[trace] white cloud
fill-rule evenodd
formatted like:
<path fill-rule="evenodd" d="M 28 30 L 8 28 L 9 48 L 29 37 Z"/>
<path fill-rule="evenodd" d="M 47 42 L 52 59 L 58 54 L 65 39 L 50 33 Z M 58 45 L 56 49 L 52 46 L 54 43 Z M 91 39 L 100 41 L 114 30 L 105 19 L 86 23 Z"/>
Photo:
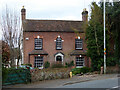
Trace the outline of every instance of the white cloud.
<path fill-rule="evenodd" d="M 59 18 L 62 18 L 66 16 L 63 16 L 71 12 L 73 13 L 75 13 L 75 10 L 76 11 L 80 13 L 80 15 L 84 7 L 88 7 L 87 8 L 89 11 L 89 6 L 88 6 L 92 0 L 1 0 L 1 4 L 0 9 L 1 12 L 1 7 L 3 8 L 7 3 L 8 7 L 9 7 L 18 11 L 19 11 L 20 14 L 20 10 L 22 7 L 24 5 L 27 11 L 27 17 L 29 18 L 33 18 L 33 17 L 35 18 L 39 16 L 39 18 L 43 17 L 44 16 L 42 15 L 47 13 L 47 15 L 43 15 L 47 17 L 46 18 L 56 15 L 58 15 Z M 74 18 L 75 16 L 75 14 L 74 14 Z"/>
<path fill-rule="evenodd" d="M 45 19 L 66 20 L 82 20 L 82 16 L 81 14 L 83 10 L 83 8 L 87 8 L 87 9 L 90 13 L 90 5 L 92 1 L 100 1 L 98 0 L 0 0 L 0 13 L 1 13 L 7 4 L 8 8 L 13 9 L 11 10 L 15 9 L 19 14 L 19 16 L 22 14 L 20 14 L 22 6 L 24 5 L 26 9 L 27 18 L 32 19 L 32 18 L 35 19 Z M 1 35 L 1 30 L 0 32 L 0 37 Z"/>
<path fill-rule="evenodd" d="M 78 20 L 78 18 L 80 18 L 80 17 L 76 17 L 76 16 L 65 16 L 61 18 L 58 17 L 58 18 L 56 18 L 57 20 Z M 80 20 L 80 19 L 79 19 Z"/>
<path fill-rule="evenodd" d="M 2 40 L 2 30 L 0 25 L 0 40 Z"/>

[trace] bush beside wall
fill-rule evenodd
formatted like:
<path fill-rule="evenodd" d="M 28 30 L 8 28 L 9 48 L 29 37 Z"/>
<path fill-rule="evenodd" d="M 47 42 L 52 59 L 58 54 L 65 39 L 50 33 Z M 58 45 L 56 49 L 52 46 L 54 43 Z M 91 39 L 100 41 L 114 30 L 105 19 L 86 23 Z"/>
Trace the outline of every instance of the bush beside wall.
<path fill-rule="evenodd" d="M 47 80 L 59 79 L 68 78 L 69 78 L 70 69 L 66 68 L 51 68 L 53 69 L 49 68 L 47 69 L 41 69 L 43 70 L 36 69 L 31 71 L 31 81 L 33 82 Z"/>
<path fill-rule="evenodd" d="M 72 69 L 72 73 L 73 75 L 80 74 L 84 74 L 92 71 L 92 69 L 88 67 L 84 67 L 80 68 L 74 68 Z"/>

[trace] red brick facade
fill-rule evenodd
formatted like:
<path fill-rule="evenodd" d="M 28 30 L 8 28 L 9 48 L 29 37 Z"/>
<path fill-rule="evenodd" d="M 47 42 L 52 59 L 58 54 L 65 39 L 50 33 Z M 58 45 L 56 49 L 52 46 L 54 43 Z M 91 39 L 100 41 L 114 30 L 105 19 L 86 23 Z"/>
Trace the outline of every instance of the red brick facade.
<path fill-rule="evenodd" d="M 75 39 L 77 36 L 77 34 L 76 33 L 60 32 L 24 32 L 24 41 L 23 39 L 24 43 L 23 41 L 24 45 L 23 43 L 24 49 L 24 63 L 28 64 L 30 60 L 30 62 L 32 65 L 33 67 L 34 65 L 34 56 L 36 55 L 30 55 L 29 57 L 29 53 L 33 51 L 34 49 L 34 38 L 37 38 L 35 37 L 40 36 L 40 38 L 43 38 L 43 50 L 44 50 L 49 54 L 47 55 L 42 55 L 44 56 L 44 60 L 42 61 L 46 62 L 44 61 L 49 61 L 50 63 L 54 63 L 55 61 L 55 57 L 54 55 L 59 52 L 62 52 L 64 54 L 63 63 L 64 64 L 66 63 L 64 62 L 69 62 L 73 60 L 75 65 L 76 60 L 75 62 L 75 58 L 76 56 L 71 56 L 70 53 L 71 52 L 74 50 L 75 50 Z M 64 49 L 61 50 L 56 50 L 56 42 L 53 40 L 57 40 L 55 39 L 59 36 L 58 35 L 60 35 L 60 37 L 64 40 L 62 44 L 62 48 Z M 80 51 L 82 51 L 87 49 L 86 47 L 85 38 L 85 34 L 83 33 L 79 33 L 79 35 L 81 38 L 82 40 L 83 38 L 83 50 Z M 85 61 L 85 66 L 86 66 L 90 67 L 90 63 L 89 59 L 86 55 L 82 55 L 81 53 L 82 58 L 83 56 Z M 26 38 L 29 38 L 29 40 L 26 40 Z M 76 55 L 78 56 L 80 55 Z"/>
<path fill-rule="evenodd" d="M 45 61 L 49 61 L 51 65 L 56 62 L 56 56 L 54 56 L 58 53 L 62 53 L 63 55 L 63 60 L 62 58 L 63 62 L 62 62 L 64 66 L 66 62 L 69 62 L 74 61 L 75 67 L 76 65 L 76 57 L 84 57 L 84 66 L 90 67 L 91 63 L 89 58 L 86 55 L 86 49 L 87 51 L 85 40 L 85 33 L 83 32 L 77 32 L 77 33 L 74 31 L 71 32 L 67 31 L 58 31 L 60 30 L 56 31 L 39 31 L 38 27 L 43 27 L 43 25 L 41 24 L 37 24 L 36 23 L 36 28 L 33 29 L 37 29 L 36 30 L 38 29 L 38 30 L 38 31 L 29 31 L 29 28 L 27 31 L 26 26 L 26 24 L 29 24 L 27 23 L 25 24 L 23 24 L 23 48 L 24 60 L 24 64 L 31 63 L 34 68 L 35 58 L 35 56 L 43 56 L 43 67 L 45 62 Z M 42 53 L 40 53 L 36 49 L 37 53 L 33 53 L 35 50 L 35 46 L 34 39 L 38 37 L 38 35 L 40 39 L 41 37 L 43 41 L 42 46 L 43 44 L 43 49 L 39 51 Z M 83 49 L 81 50 L 76 50 L 75 47 L 75 39 L 79 37 L 78 36 L 84 41 L 82 41 L 83 45 Z M 56 41 L 55 41 L 58 36 L 60 36 L 62 39 L 62 50 L 56 50 Z M 50 26 L 49 27 L 49 24 L 47 29 L 53 27 L 51 28 L 55 27 L 54 28 L 57 26 L 53 26 L 54 24 Z M 64 22 L 59 29 L 63 28 L 63 24 L 65 28 Z M 71 21 L 70 21 L 69 23 L 75 23 Z M 32 29 L 34 26 L 34 23 L 33 25 L 32 23 L 33 27 L 31 26 Z M 68 27 L 67 25 L 66 23 L 66 27 Z M 48 54 L 44 54 L 44 52 L 46 53 Z M 42 22 L 44 22 L 43 19 Z M 75 54 L 73 52 L 74 50 Z"/>

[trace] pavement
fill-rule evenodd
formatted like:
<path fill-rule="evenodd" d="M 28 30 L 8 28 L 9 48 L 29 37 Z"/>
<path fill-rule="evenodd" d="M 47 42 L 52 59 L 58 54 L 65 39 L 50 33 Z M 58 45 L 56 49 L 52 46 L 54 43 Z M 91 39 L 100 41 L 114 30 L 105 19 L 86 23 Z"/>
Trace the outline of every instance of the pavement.
<path fill-rule="evenodd" d="M 100 88 L 104 88 L 104 90 L 109 89 L 114 89 L 114 88 L 118 89 L 119 85 L 118 82 L 118 78 L 109 78 L 105 79 L 95 80 L 82 82 L 71 84 L 66 85 L 62 86 L 55 87 L 57 88 L 97 88 L 95 89 Z"/>
<path fill-rule="evenodd" d="M 47 80 L 31 83 L 25 84 L 21 84 L 11 85 L 3 86 L 3 88 L 54 88 L 67 85 L 73 84 L 77 83 L 90 81 L 95 80 L 99 80 L 111 78 L 115 78 L 119 76 L 116 74 L 100 74 L 102 75 L 98 74 L 93 74 L 91 75 L 84 75 L 80 76 L 78 75 L 71 77 L 73 78 L 61 79 L 51 80 Z"/>

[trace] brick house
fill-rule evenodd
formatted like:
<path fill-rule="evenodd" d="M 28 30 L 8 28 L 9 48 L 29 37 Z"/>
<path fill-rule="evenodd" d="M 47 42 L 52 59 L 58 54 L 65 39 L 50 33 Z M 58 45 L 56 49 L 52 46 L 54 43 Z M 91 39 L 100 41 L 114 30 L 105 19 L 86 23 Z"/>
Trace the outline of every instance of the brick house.
<path fill-rule="evenodd" d="M 24 64 L 28 64 L 28 63 L 32 64 L 32 67 L 36 67 L 43 68 L 46 61 L 49 61 L 51 66 L 54 63 L 58 63 L 58 62 L 64 65 L 65 65 L 66 61 L 68 63 L 72 61 L 74 61 L 75 67 L 81 67 L 85 66 L 90 67 L 91 64 L 90 59 L 90 58 L 86 56 L 86 49 L 87 51 L 85 40 L 85 34 L 82 28 L 83 24 L 83 22 L 87 20 L 88 12 L 89 11 L 84 10 L 82 13 L 82 21 L 78 21 L 62 20 L 36 20 L 26 19 L 26 10 L 27 9 L 23 8 L 21 10 L 22 21 L 23 29 L 23 50 L 24 60 Z"/>

